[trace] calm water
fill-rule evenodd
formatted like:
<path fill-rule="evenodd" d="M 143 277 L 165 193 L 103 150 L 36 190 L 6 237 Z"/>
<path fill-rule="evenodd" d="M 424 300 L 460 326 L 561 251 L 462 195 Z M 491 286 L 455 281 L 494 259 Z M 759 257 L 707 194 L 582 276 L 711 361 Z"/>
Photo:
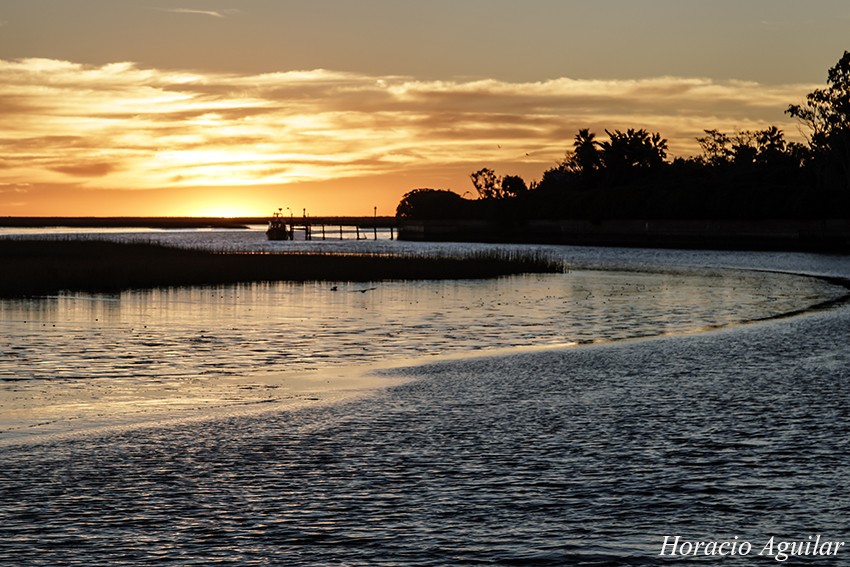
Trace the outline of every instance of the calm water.
<path fill-rule="evenodd" d="M 139 428 L 100 430 L 66 439 L 42 438 L 37 432 L 80 427 L 90 416 L 52 408 L 55 423 L 42 425 L 35 410 L 25 432 L 6 426 L 0 473 L 0 563 L 40 565 L 457 565 L 644 565 L 657 563 L 663 537 L 750 540 L 756 554 L 770 537 L 804 540 L 814 534 L 850 543 L 844 519 L 850 511 L 850 474 L 847 379 L 850 374 L 850 309 L 840 305 L 827 310 L 747 325 L 737 322 L 768 318 L 842 296 L 845 290 L 814 278 L 735 268 L 836 275 L 850 275 L 847 258 L 808 255 L 563 248 L 547 248 L 574 268 L 565 275 L 516 277 L 489 281 L 350 284 L 265 285 L 130 293 L 94 297 L 75 294 L 29 301 L 0 302 L 3 343 L 0 376 L 7 395 L 4 416 L 23 406 L 36 410 L 45 398 L 66 406 L 69 391 L 83 389 L 94 399 L 114 386 L 168 382 L 177 392 L 249 373 L 321 375 L 338 367 L 409 366 L 381 372 L 414 380 L 346 403 L 256 415 L 232 415 Z M 240 403 L 257 394 L 216 388 L 213 397 Z M 230 247 L 268 246 L 247 230 Z M 848 564 L 845 556 L 808 558 L 814 564 Z M 372 247 L 406 250 L 411 244 L 378 241 Z M 193 242 L 204 234 L 161 235 Z M 426 250 L 457 250 L 459 245 L 429 245 Z M 736 563 L 771 559 L 753 556 L 726 560 Z M 365 241 L 332 246 L 366 247 Z"/>

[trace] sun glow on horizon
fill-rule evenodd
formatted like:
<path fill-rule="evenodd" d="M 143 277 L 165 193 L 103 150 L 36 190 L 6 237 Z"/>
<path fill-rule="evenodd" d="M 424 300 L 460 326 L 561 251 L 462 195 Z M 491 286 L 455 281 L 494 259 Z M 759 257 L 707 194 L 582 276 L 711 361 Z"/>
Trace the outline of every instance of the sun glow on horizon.
<path fill-rule="evenodd" d="M 394 209 L 400 194 L 420 186 L 470 190 L 468 173 L 484 167 L 535 178 L 562 159 L 579 127 L 596 131 L 640 126 L 668 138 L 671 157 L 698 153 L 696 139 L 706 127 L 723 131 L 756 130 L 777 122 L 790 139 L 797 134 L 793 124 L 782 126 L 784 105 L 798 101 L 814 85 L 762 85 L 750 82 L 670 77 L 615 81 L 560 79 L 517 84 L 493 79 L 465 81 L 422 81 L 411 77 L 362 75 L 321 70 L 253 75 L 182 73 L 137 67 L 133 62 L 95 66 L 43 59 L 12 60 L 0 60 L 0 156 L 0 215 L 38 214 L 38 205 L 65 194 L 68 207 L 86 191 L 110 195 L 109 214 L 120 208 L 122 192 L 129 209 L 133 191 L 159 191 L 162 211 L 179 209 L 179 215 L 232 217 L 265 215 L 278 204 L 264 187 L 311 187 L 323 194 L 301 200 L 318 207 Z M 387 184 L 368 188 L 369 207 L 360 204 L 363 195 L 326 190 L 331 182 L 343 187 L 364 186 L 366 179 Z M 201 204 L 168 202 L 168 195 L 195 190 Z M 400 172 L 415 172 L 409 185 L 396 185 Z M 231 198 L 240 191 L 252 200 Z"/>
<path fill-rule="evenodd" d="M 169 216 L 190 217 L 203 217 L 224 218 L 267 217 L 271 215 L 274 201 L 267 192 L 256 195 L 243 189 L 199 188 L 188 193 L 187 197 L 194 194 L 196 198 L 184 198 L 179 205 L 171 207 L 169 211 Z"/>
<path fill-rule="evenodd" d="M 268 216 L 268 213 L 261 213 L 251 208 L 239 205 L 223 204 L 218 205 L 203 205 L 186 213 L 178 216 L 197 217 L 232 218 L 257 217 Z"/>

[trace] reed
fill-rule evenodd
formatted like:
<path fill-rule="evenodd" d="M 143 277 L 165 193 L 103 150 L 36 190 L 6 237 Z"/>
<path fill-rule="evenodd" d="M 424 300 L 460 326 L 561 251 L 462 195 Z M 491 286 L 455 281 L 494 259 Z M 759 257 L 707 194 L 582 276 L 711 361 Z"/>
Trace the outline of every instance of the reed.
<path fill-rule="evenodd" d="M 355 281 L 489 278 L 521 273 L 551 273 L 564 271 L 562 263 L 538 254 L 528 254 L 511 251 L 488 251 L 460 257 L 439 256 L 311 253 L 243 253 L 180 248 L 152 243 L 67 239 L 0 239 L 0 297 L 32 296 L 55 293 L 63 290 L 114 292 L 128 289 L 209 285 L 265 281 Z"/>

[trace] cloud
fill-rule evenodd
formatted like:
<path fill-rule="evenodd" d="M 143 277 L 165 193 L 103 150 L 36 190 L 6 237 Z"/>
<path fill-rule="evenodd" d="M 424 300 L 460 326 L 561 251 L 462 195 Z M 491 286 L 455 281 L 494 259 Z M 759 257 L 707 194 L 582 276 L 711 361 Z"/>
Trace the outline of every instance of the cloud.
<path fill-rule="evenodd" d="M 232 10 L 228 10 L 221 12 L 217 11 L 205 10 L 190 9 L 182 8 L 175 8 L 173 9 L 161 9 L 161 10 L 173 13 L 183 14 L 198 15 L 208 16 L 216 18 L 224 18 L 226 17 L 225 13 Z"/>
<path fill-rule="evenodd" d="M 32 188 L 31 184 L 23 183 L 0 183 L 0 194 L 5 193 L 28 193 Z"/>
<path fill-rule="evenodd" d="M 87 163 L 72 165 L 64 165 L 50 168 L 58 172 L 73 176 L 84 177 L 102 177 L 117 169 L 113 163 Z"/>
<path fill-rule="evenodd" d="M 425 81 L 403 76 L 374 76 L 320 69 L 250 75 L 179 72 L 140 68 L 129 61 L 97 66 L 47 59 L 0 60 L 0 156 L 0 184 L 69 183 L 91 188 L 145 189 L 180 186 L 280 185 L 309 180 L 329 180 L 395 173 L 405 169 L 434 172 L 478 169 L 485 165 L 536 177 L 563 157 L 577 129 L 587 127 L 601 134 L 604 129 L 646 128 L 667 137 L 672 155 L 690 155 L 699 151 L 695 138 L 711 127 L 727 131 L 761 129 L 775 123 L 792 138 L 798 133 L 783 111 L 789 103 L 797 102 L 818 85 L 774 85 L 700 78 L 660 77 L 637 80 L 582 80 L 562 78 L 536 82 L 515 83 L 486 79 L 467 81 Z"/>

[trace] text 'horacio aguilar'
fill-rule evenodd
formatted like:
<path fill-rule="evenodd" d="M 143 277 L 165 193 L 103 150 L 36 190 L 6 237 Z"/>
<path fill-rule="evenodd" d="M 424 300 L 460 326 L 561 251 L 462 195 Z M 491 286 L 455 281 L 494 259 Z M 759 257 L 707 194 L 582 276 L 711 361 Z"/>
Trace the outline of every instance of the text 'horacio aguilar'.
<path fill-rule="evenodd" d="M 748 541 L 741 540 L 736 536 L 729 540 L 715 540 L 699 541 L 682 539 L 681 536 L 665 536 L 661 547 L 660 556 L 680 557 L 691 556 L 745 556 L 749 555 L 770 556 L 779 561 L 785 561 L 791 557 L 806 556 L 836 556 L 841 548 L 845 547 L 845 542 L 822 539 L 821 535 L 809 536 L 804 540 L 792 540 L 782 539 L 772 535 L 763 545 L 754 545 Z"/>

